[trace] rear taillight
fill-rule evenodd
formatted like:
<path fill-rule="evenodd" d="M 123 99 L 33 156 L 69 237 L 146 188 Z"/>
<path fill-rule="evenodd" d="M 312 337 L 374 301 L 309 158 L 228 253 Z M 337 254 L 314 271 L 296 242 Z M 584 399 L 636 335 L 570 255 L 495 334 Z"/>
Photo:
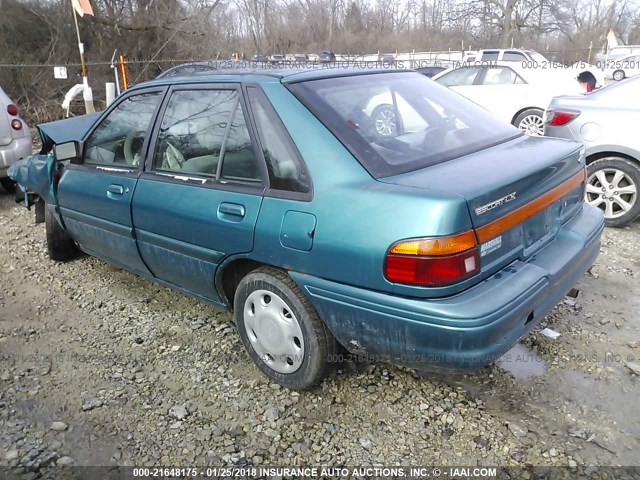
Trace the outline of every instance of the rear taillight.
<path fill-rule="evenodd" d="M 18 131 L 22 129 L 22 123 L 21 121 L 17 119 L 13 119 L 11 122 L 11 126 L 14 130 Z"/>
<path fill-rule="evenodd" d="M 568 110 L 561 111 L 548 111 L 546 118 L 546 123 L 551 126 L 562 126 L 567 124 L 579 116 L 580 112 Z"/>
<path fill-rule="evenodd" d="M 14 105 L 13 104 L 9 104 L 6 108 L 8 114 L 12 116 L 17 116 L 19 112 L 18 108 Z"/>
<path fill-rule="evenodd" d="M 480 271 L 480 264 L 475 233 L 471 230 L 463 233 L 445 237 L 439 237 L 415 239 L 398 242 L 391 247 L 387 253 L 384 270 L 385 276 L 390 282 L 424 286 L 443 286 L 457 283 L 472 276 Z"/>

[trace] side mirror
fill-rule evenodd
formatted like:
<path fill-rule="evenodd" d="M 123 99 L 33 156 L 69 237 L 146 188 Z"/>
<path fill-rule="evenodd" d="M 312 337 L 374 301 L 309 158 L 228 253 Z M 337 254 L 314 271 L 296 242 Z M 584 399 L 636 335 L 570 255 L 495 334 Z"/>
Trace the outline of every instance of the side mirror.
<path fill-rule="evenodd" d="M 58 161 L 64 161 L 69 160 L 73 163 L 82 163 L 82 142 L 78 141 L 70 141 L 59 144 L 54 145 L 53 149 L 55 158 Z"/>

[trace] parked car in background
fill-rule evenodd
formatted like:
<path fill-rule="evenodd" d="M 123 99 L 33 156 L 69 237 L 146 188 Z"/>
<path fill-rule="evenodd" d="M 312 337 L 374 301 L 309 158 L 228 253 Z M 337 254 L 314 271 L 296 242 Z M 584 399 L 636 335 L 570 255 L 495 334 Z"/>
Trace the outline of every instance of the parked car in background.
<path fill-rule="evenodd" d="M 269 60 L 270 62 L 275 63 L 281 63 L 285 62 L 286 58 L 286 55 L 284 54 L 279 53 L 271 55 L 271 56 Z"/>
<path fill-rule="evenodd" d="M 13 191 L 15 187 L 14 183 L 7 175 L 7 169 L 16 161 L 24 157 L 29 157 L 32 153 L 32 143 L 31 134 L 28 126 L 19 115 L 19 110 L 15 104 L 0 87 L 0 184 L 6 191 Z"/>
<path fill-rule="evenodd" d="M 640 45 L 621 45 L 614 47 L 610 48 L 606 54 L 600 54 L 596 56 L 597 60 L 605 63 L 611 60 L 616 60 L 625 57 L 629 55 L 635 55 L 640 54 Z"/>
<path fill-rule="evenodd" d="M 318 53 L 318 57 L 316 61 L 325 63 L 328 62 L 334 62 L 336 61 L 336 57 L 334 52 L 329 50 L 323 50 Z"/>
<path fill-rule="evenodd" d="M 308 388 L 318 383 L 339 360 L 338 345 L 366 358 L 429 370 L 465 370 L 479 367 L 502 355 L 545 316 L 591 265 L 599 252 L 603 220 L 599 210 L 583 203 L 585 173 L 582 146 L 574 142 L 529 137 L 458 95 L 415 72 L 398 70 L 315 69 L 309 70 L 164 78 L 128 89 L 96 121 L 88 117 L 83 128 L 58 122 L 40 127 L 45 152 L 53 146 L 54 156 L 38 155 L 12 166 L 13 177 L 45 199 L 48 255 L 57 260 L 73 259 L 75 248 L 234 312 L 237 329 L 249 356 L 270 379 L 290 388 Z M 398 123 L 394 135 L 380 135 L 364 112 L 377 98 L 391 98 Z M 423 120 L 420 128 L 405 129 L 404 115 L 409 113 Z"/>
<path fill-rule="evenodd" d="M 433 80 L 450 88 L 488 110 L 498 118 L 515 126 L 530 135 L 543 136 L 543 112 L 553 97 L 560 94 L 584 92 L 579 83 L 560 73 L 548 70 L 529 69 L 514 62 L 496 62 L 491 64 L 468 64 L 434 75 Z"/>
<path fill-rule="evenodd" d="M 476 52 L 468 52 L 464 57 L 463 61 L 468 63 L 506 62 L 510 62 L 519 63 L 522 68 L 529 69 L 552 70 L 559 72 L 564 72 L 576 79 L 581 73 L 583 77 L 587 75 L 593 78 L 597 86 L 603 86 L 606 84 L 604 75 L 601 69 L 594 65 L 589 64 L 585 62 L 577 62 L 569 66 L 548 59 L 542 54 L 533 50 L 517 49 L 483 49 Z"/>
<path fill-rule="evenodd" d="M 545 135 L 579 141 L 585 145 L 588 176 L 585 197 L 586 202 L 601 209 L 604 213 L 606 224 L 613 227 L 623 226 L 635 220 L 640 214 L 640 203 L 638 196 L 640 189 L 640 137 L 637 133 L 637 124 L 640 117 L 640 76 L 605 87 L 587 95 L 572 97 L 557 97 L 551 102 L 545 115 Z"/>
<path fill-rule="evenodd" d="M 637 54 L 629 55 L 613 60 L 608 60 L 605 64 L 604 72 L 606 77 L 618 81 L 622 80 L 629 77 L 635 76 L 640 74 L 640 53 Z"/>
<path fill-rule="evenodd" d="M 268 61 L 268 57 L 262 54 L 256 53 L 254 53 L 251 57 L 251 59 L 250 60 L 254 62 L 266 62 Z"/>

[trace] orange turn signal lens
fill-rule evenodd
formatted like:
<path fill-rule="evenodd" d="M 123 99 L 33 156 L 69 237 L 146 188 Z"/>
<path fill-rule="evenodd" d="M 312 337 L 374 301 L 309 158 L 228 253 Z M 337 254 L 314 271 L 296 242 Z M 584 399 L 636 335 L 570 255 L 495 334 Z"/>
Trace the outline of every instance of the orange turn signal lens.
<path fill-rule="evenodd" d="M 392 246 L 389 252 L 390 254 L 399 255 L 422 256 L 442 256 L 460 253 L 476 247 L 477 243 L 475 233 L 471 230 L 455 235 L 402 241 Z"/>

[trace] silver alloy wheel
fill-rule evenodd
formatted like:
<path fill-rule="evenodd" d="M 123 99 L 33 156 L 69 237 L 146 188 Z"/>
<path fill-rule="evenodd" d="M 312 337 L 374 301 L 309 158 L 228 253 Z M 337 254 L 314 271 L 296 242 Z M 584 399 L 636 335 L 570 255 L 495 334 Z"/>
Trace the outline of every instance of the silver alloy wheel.
<path fill-rule="evenodd" d="M 247 336 L 253 348 L 262 361 L 270 368 L 279 373 L 286 374 L 292 373 L 298 370 L 302 364 L 304 355 L 304 344 L 302 330 L 292 310 L 282 298 L 275 293 L 265 290 L 256 290 L 249 295 L 245 301 L 243 319 Z"/>
<path fill-rule="evenodd" d="M 531 114 L 523 118 L 519 123 L 518 128 L 523 131 L 529 135 L 536 136 L 542 136 L 544 132 L 544 124 L 542 116 L 535 114 Z"/>
<path fill-rule="evenodd" d="M 631 210 L 637 201 L 637 186 L 627 174 L 621 170 L 613 168 L 605 168 L 596 171 L 588 177 L 585 194 L 585 199 L 588 203 L 601 209 L 604 213 L 605 219 L 612 219 L 621 217 Z"/>
<path fill-rule="evenodd" d="M 397 130 L 396 121 L 396 117 L 395 113 L 391 107 L 383 107 L 376 112 L 375 124 L 376 132 L 381 136 L 391 136 L 395 135 Z"/>
<path fill-rule="evenodd" d="M 617 70 L 613 73 L 612 77 L 614 80 L 619 81 L 623 80 L 625 77 L 625 72 L 622 70 Z"/>

